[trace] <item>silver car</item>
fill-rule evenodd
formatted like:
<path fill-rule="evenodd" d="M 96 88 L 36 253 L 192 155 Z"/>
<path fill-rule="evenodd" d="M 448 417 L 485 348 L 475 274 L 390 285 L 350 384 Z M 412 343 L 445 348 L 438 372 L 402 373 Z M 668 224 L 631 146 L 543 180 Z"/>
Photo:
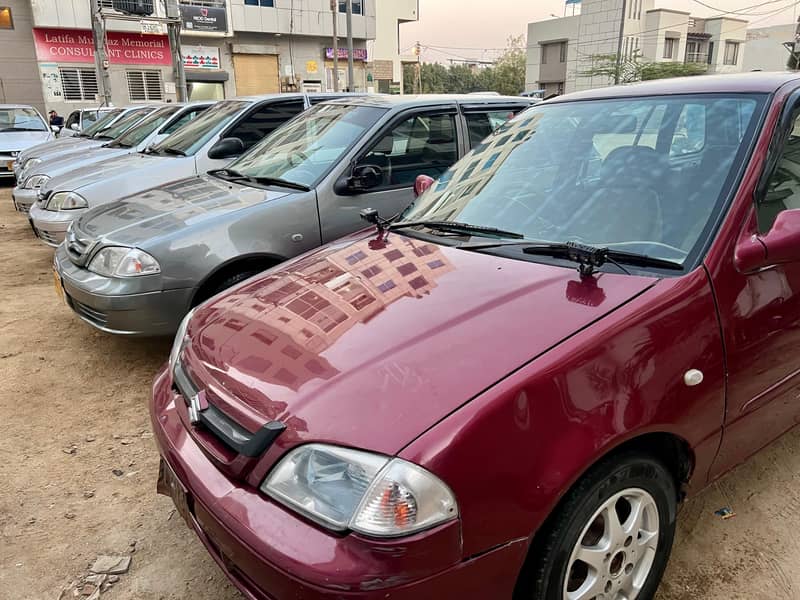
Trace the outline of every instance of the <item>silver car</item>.
<path fill-rule="evenodd" d="M 37 207 L 51 211 L 48 220 L 51 229 L 64 231 L 70 223 L 88 209 L 176 180 L 191 176 L 224 166 L 287 121 L 312 105 L 332 97 L 328 94 L 302 94 L 296 93 L 240 98 L 220 102 L 196 119 L 147 151 L 119 157 L 86 167 L 75 169 L 68 173 L 51 179 L 39 190 Z"/>
<path fill-rule="evenodd" d="M 116 139 L 137 125 L 158 107 L 141 107 L 124 111 L 112 124 L 103 127 L 88 138 L 70 138 L 54 140 L 49 148 L 45 148 L 22 159 L 21 168 L 15 166 L 18 184 L 12 191 L 12 196 L 16 209 L 21 212 L 27 213 L 38 195 L 38 188 L 32 188 L 29 181 L 31 173 L 43 164 L 57 159 L 80 156 L 89 149 L 99 147 Z"/>
<path fill-rule="evenodd" d="M 33 107 L 21 105 L 0 104 L 0 180 L 9 180 L 15 178 L 13 167 L 19 154 L 28 148 L 52 140 L 54 135 L 51 129 L 40 113 Z"/>
<path fill-rule="evenodd" d="M 102 331 L 128 335 L 168 335 L 174 333 L 183 316 L 193 306 L 232 285 L 285 260 L 366 226 L 358 217 L 362 208 L 373 207 L 387 218 L 403 210 L 414 198 L 414 183 L 419 175 L 442 176 L 462 156 L 513 114 L 531 104 L 519 97 L 420 96 L 375 96 L 324 103 L 297 117 L 225 168 L 158 187 L 89 211 L 74 223 L 53 257 L 57 283 L 68 305 L 84 320 Z"/>
<path fill-rule="evenodd" d="M 60 130 L 58 134 L 58 138 L 66 138 L 78 136 L 90 127 L 102 117 L 113 109 L 112 107 L 99 107 L 97 108 L 86 108 L 74 110 L 70 113 L 64 122 L 64 126 Z"/>
<path fill-rule="evenodd" d="M 23 189 L 37 190 L 52 178 L 72 173 L 77 169 L 91 166 L 117 157 L 139 152 L 144 152 L 151 146 L 166 138 L 182 126 L 193 120 L 214 103 L 209 101 L 193 103 L 188 105 L 168 105 L 153 112 L 124 134 L 109 143 L 74 154 L 68 154 L 57 159 L 45 162 L 32 169 L 31 173 L 21 185 Z M 44 205 L 36 202 L 30 209 L 29 218 L 35 235 L 44 243 L 54 247 L 63 241 L 65 232 L 71 220 L 66 219 L 72 209 L 79 208 L 74 197 L 57 205 Z"/>

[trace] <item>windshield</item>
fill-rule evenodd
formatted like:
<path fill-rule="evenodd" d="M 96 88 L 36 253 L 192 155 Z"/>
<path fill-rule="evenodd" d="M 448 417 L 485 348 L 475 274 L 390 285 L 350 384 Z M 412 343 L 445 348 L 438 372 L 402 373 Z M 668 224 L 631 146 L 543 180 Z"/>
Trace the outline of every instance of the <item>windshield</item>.
<path fill-rule="evenodd" d="M 338 104 L 320 104 L 297 117 L 267 137 L 230 165 L 230 169 L 246 177 L 278 179 L 297 184 L 312 187 L 344 156 L 352 145 L 386 113 L 385 109 L 363 106 L 354 106 Z"/>
<path fill-rule="evenodd" d="M 80 137 L 90 137 L 108 127 L 123 111 L 123 109 L 116 109 L 99 113 L 101 117 L 89 127 L 84 129 Z"/>
<path fill-rule="evenodd" d="M 143 118 L 155 109 L 148 107 L 133 110 L 126 114 L 108 128 L 101 131 L 94 137 L 97 139 L 110 139 L 114 140 L 140 122 Z"/>
<path fill-rule="evenodd" d="M 167 138 L 153 148 L 153 152 L 158 153 L 164 152 L 178 154 L 192 155 L 202 148 L 212 137 L 229 123 L 232 118 L 252 104 L 245 101 L 225 101 L 215 105 L 190 122 L 178 129 Z"/>
<path fill-rule="evenodd" d="M 47 131 L 47 126 L 41 117 L 34 109 L 22 107 L 17 108 L 0 108 L 0 132 L 27 131 Z"/>
<path fill-rule="evenodd" d="M 154 131 L 158 128 L 168 119 L 179 110 L 179 106 L 172 106 L 163 108 L 153 112 L 136 125 L 120 136 L 116 140 L 112 145 L 122 147 L 135 147 L 143 141 Z"/>
<path fill-rule="evenodd" d="M 570 241 L 663 258 L 683 265 L 702 239 L 706 238 L 732 184 L 733 174 L 750 144 L 765 97 L 758 95 L 706 95 L 638 98 L 603 101 L 557 103 L 533 107 L 501 128 L 455 165 L 404 213 L 402 221 L 454 221 L 514 231 L 531 240 L 560 243 Z"/>

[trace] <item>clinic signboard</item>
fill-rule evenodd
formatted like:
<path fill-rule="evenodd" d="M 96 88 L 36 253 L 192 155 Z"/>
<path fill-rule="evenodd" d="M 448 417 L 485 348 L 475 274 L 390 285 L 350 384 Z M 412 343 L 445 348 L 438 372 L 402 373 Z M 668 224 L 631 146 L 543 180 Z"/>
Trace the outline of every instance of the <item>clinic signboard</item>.
<path fill-rule="evenodd" d="M 227 25 L 227 15 L 226 8 L 222 7 L 207 7 L 183 4 L 179 4 L 183 31 L 185 33 L 195 32 L 200 33 L 226 33 L 228 28 Z"/>
<path fill-rule="evenodd" d="M 108 59 L 111 64 L 168 66 L 172 63 L 168 39 L 166 35 L 151 35 L 129 32 L 108 31 L 106 35 L 106 44 Z M 91 30 L 34 28 L 33 33 L 37 57 L 40 62 L 53 63 L 94 63 L 94 45 Z"/>
<path fill-rule="evenodd" d="M 353 53 L 353 60 L 366 62 L 368 59 L 368 54 L 366 48 L 354 48 Z M 348 52 L 346 47 L 338 47 L 338 60 L 348 60 Z M 329 47 L 325 49 L 325 58 L 331 60 L 334 55 L 333 48 Z"/>

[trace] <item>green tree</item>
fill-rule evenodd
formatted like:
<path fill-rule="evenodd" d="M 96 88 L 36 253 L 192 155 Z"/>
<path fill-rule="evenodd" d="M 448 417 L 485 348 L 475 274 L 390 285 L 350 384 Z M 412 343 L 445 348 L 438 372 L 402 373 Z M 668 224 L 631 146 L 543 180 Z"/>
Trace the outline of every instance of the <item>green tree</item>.
<path fill-rule="evenodd" d="M 617 54 L 603 54 L 591 56 L 592 63 L 590 68 L 577 72 L 582 77 L 607 77 L 611 84 L 614 80 L 619 67 L 619 84 L 633 83 L 639 81 L 660 79 L 677 77 L 701 75 L 707 73 L 707 65 L 695 63 L 663 62 L 655 62 L 643 60 L 637 55 L 622 60 L 617 67 Z"/>

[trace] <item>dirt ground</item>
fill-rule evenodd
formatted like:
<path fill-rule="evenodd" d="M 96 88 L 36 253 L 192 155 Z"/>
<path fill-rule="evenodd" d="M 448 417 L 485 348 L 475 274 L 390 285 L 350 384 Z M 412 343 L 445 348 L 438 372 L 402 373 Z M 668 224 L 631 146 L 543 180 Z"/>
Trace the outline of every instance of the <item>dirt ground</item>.
<path fill-rule="evenodd" d="M 154 494 L 158 458 L 150 432 L 146 403 L 152 378 L 169 353 L 169 342 L 122 339 L 99 333 L 75 318 L 54 292 L 51 269 L 52 251 L 35 240 L 23 216 L 14 212 L 8 187 L 0 187 L 0 600 L 57 600 L 65 586 L 87 572 L 88 565 L 100 554 L 132 554 L 131 569 L 102 597 L 111 600 L 195 599 L 200 600 L 242 600 L 173 510 L 170 500 Z M 679 517 L 679 534 L 667 574 L 657 600 L 737 599 L 772 600 L 800 598 L 800 432 L 795 430 L 687 504 Z M 726 506 L 737 512 L 734 518 L 722 521 L 713 511 Z"/>

